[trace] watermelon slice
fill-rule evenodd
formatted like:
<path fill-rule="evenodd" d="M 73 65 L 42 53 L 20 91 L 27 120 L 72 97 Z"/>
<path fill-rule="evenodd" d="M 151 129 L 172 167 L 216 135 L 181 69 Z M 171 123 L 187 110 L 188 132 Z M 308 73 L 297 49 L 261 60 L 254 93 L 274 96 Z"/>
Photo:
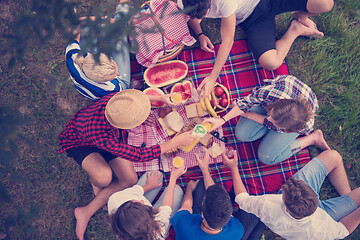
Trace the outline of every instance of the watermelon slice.
<path fill-rule="evenodd" d="M 161 89 L 154 87 L 149 87 L 142 91 L 147 95 L 152 95 L 157 96 L 164 95 L 164 93 Z M 151 102 L 151 107 L 153 108 L 157 108 L 164 107 L 165 105 L 165 103 L 160 101 L 155 101 L 157 102 Z"/>
<path fill-rule="evenodd" d="M 191 82 L 192 81 L 187 80 L 183 81 L 184 82 L 174 84 L 174 85 L 171 90 L 171 93 L 180 92 L 182 96 L 182 102 L 180 103 L 184 103 L 187 102 L 190 98 L 191 100 L 192 94 L 192 90 L 193 86 Z"/>
<path fill-rule="evenodd" d="M 192 83 L 188 80 L 186 80 L 182 82 L 182 86 L 184 90 L 185 96 L 186 94 L 188 98 L 191 98 L 192 96 Z"/>
<path fill-rule="evenodd" d="M 144 77 L 145 83 L 151 87 L 162 87 L 179 81 L 186 77 L 188 71 L 188 67 L 186 63 L 182 61 L 178 60 L 171 60 L 173 61 L 168 61 L 163 63 L 159 63 L 153 66 L 146 69 L 144 73 Z"/>

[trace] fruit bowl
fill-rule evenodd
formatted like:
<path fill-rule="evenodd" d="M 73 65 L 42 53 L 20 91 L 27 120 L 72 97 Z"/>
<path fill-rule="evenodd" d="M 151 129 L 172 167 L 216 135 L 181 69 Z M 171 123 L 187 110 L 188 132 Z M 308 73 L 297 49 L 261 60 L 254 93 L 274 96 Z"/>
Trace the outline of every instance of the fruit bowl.
<path fill-rule="evenodd" d="M 214 89 L 211 94 L 210 101 L 210 102 L 216 113 L 220 113 L 228 109 L 230 105 L 230 95 L 228 89 L 223 85 L 219 83 L 216 83 L 214 87 Z"/>

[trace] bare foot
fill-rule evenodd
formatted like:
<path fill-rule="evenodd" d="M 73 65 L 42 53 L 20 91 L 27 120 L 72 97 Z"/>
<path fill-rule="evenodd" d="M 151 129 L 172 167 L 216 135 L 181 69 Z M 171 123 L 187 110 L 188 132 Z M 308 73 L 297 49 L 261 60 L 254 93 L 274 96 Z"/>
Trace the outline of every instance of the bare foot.
<path fill-rule="evenodd" d="M 87 217 L 86 210 L 85 212 L 84 207 L 77 207 L 79 208 L 75 208 L 74 213 L 76 220 L 76 235 L 79 240 L 83 240 L 86 229 L 87 226 L 90 219 L 91 218 Z"/>
<path fill-rule="evenodd" d="M 317 31 L 316 25 L 313 21 L 307 18 L 309 22 L 310 21 L 314 24 L 310 24 L 311 27 L 306 26 L 297 20 L 292 20 L 290 28 L 294 31 L 300 36 L 305 36 L 311 38 L 321 38 L 325 35 L 323 33 L 318 30 Z"/>
<path fill-rule="evenodd" d="M 319 129 L 310 134 L 314 139 L 313 138 L 314 144 L 312 145 L 316 145 L 319 148 L 323 150 L 330 150 L 330 148 L 326 142 L 323 136 L 323 134 L 321 130 Z"/>

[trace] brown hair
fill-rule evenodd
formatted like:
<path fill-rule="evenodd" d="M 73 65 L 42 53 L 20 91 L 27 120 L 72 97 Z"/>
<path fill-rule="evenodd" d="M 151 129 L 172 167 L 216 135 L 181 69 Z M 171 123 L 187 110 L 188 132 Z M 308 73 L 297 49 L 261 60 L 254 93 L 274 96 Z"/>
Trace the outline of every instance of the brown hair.
<path fill-rule="evenodd" d="M 153 240 L 158 239 L 161 235 L 161 229 L 160 223 L 154 219 L 156 214 L 158 213 L 158 210 L 150 206 L 145 205 L 138 202 L 128 201 L 123 204 L 117 209 L 116 213 L 111 216 L 111 225 L 114 233 L 119 239 L 134 240 Z"/>
<path fill-rule="evenodd" d="M 319 204 L 319 200 L 317 195 L 306 183 L 300 180 L 293 177 L 288 179 L 282 187 L 283 193 L 283 200 L 286 207 L 294 217 L 303 218 L 309 216 L 315 212 Z"/>
<path fill-rule="evenodd" d="M 203 203 L 203 207 L 202 212 L 205 219 L 209 226 L 214 229 L 220 229 L 224 227 L 230 220 L 233 209 L 230 197 L 228 193 L 222 185 L 218 184 L 215 184 L 210 186 L 206 189 L 204 198 Z"/>
<path fill-rule="evenodd" d="M 280 128 L 286 132 L 297 132 L 305 128 L 307 122 L 315 117 L 310 104 L 306 99 L 300 97 L 296 99 L 281 99 L 270 105 L 266 107 L 269 115 L 274 120 L 274 124 L 279 128 Z"/>

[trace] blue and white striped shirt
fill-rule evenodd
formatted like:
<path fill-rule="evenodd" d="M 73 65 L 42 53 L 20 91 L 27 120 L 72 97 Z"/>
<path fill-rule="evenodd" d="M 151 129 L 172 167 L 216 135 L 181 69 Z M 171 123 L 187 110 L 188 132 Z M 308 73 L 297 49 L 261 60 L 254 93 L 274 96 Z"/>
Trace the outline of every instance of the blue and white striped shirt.
<path fill-rule="evenodd" d="M 68 45 L 65 52 L 66 60 L 66 64 L 72 80 L 75 86 L 79 92 L 81 94 L 87 98 L 94 101 L 98 100 L 102 97 L 112 92 L 118 92 L 122 90 L 122 88 L 117 78 L 107 82 L 101 83 L 96 82 L 88 78 L 82 70 L 74 61 L 76 57 L 76 53 L 78 53 L 81 49 L 79 44 L 76 40 Z"/>

